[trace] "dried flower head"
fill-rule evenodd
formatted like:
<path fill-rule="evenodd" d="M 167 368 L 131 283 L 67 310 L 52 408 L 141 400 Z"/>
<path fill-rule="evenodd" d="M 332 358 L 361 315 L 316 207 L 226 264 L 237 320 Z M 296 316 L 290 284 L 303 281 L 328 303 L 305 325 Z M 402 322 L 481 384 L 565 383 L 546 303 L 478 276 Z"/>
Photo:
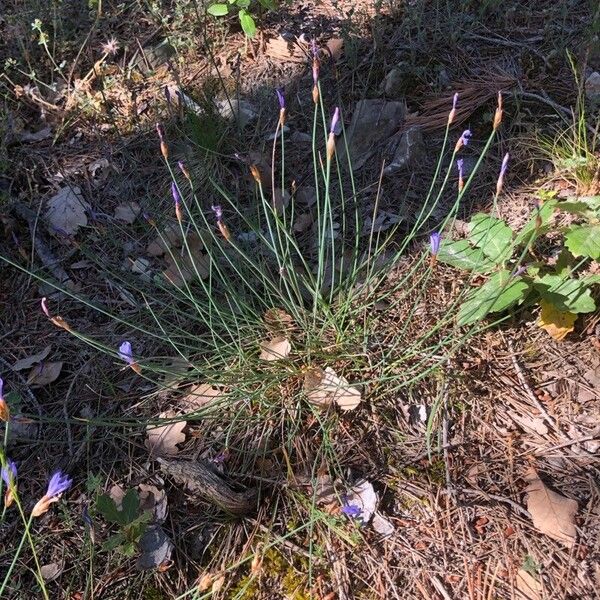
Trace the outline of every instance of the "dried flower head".
<path fill-rule="evenodd" d="M 171 191 L 172 195 L 175 205 L 175 211 L 177 219 L 182 224 L 183 217 L 181 207 L 182 202 L 180 194 L 176 183 L 173 181 L 171 184 Z"/>
<path fill-rule="evenodd" d="M 463 159 L 458 159 L 456 162 L 458 173 L 458 187 L 460 193 L 463 190 L 464 186 L 464 163 Z"/>
<path fill-rule="evenodd" d="M 328 160 L 332 159 L 335 152 L 335 146 L 336 148 L 335 139 L 335 133 L 339 120 L 339 107 L 336 107 L 331 121 L 330 130 L 328 139 L 326 147 L 326 155 Z"/>
<path fill-rule="evenodd" d="M 160 123 L 156 123 L 156 130 L 159 137 L 161 153 L 164 159 L 168 161 L 169 152 L 168 147 L 166 141 L 165 133 L 163 125 Z"/>
<path fill-rule="evenodd" d="M 102 44 L 101 48 L 103 53 L 107 55 L 112 56 L 116 55 L 120 48 L 118 41 L 113 37 L 112 37 Z"/>
<path fill-rule="evenodd" d="M 499 195 L 502 190 L 504 181 L 504 177 L 507 170 L 509 158 L 509 154 L 507 152 L 503 159 L 496 187 L 496 194 Z"/>
<path fill-rule="evenodd" d="M 463 146 L 467 146 L 472 136 L 472 132 L 468 129 L 464 131 L 463 132 L 461 136 L 457 142 L 455 148 L 455 152 L 458 152 Z"/>
<path fill-rule="evenodd" d="M 455 93 L 453 97 L 453 98 L 452 108 L 449 114 L 448 121 L 448 125 L 452 124 L 455 118 L 456 114 L 458 98 L 459 98 L 459 94 Z"/>
<path fill-rule="evenodd" d="M 5 467 L 0 468 L 0 475 L 7 488 L 5 493 L 4 504 L 7 508 L 14 502 L 14 490 L 16 489 L 17 471 L 16 463 L 10 459 L 8 459 Z"/>
<path fill-rule="evenodd" d="M 65 474 L 64 474 L 59 470 L 53 474 L 49 482 L 46 494 L 37 502 L 32 511 L 31 516 L 33 517 L 37 517 L 42 515 L 49 510 L 51 504 L 58 501 L 61 497 L 63 493 L 67 491 L 72 485 L 72 480 Z"/>
<path fill-rule="evenodd" d="M 69 325 L 61 316 L 57 315 L 53 316 L 49 311 L 47 304 L 47 298 L 43 297 L 41 300 L 41 307 L 44 314 L 55 326 L 65 329 L 67 331 L 71 331 L 71 327 Z"/>
<path fill-rule="evenodd" d="M 2 378 L 0 378 L 0 421 L 8 422 L 10 418 L 10 411 L 8 405 L 5 400 L 3 394 L 3 390 L 4 382 Z"/>
<path fill-rule="evenodd" d="M 183 161 L 179 160 L 177 164 L 181 172 L 187 180 L 191 182 L 191 176 L 189 171 L 186 165 Z"/>
<path fill-rule="evenodd" d="M 311 43 L 312 53 L 313 58 L 312 63 L 312 68 L 313 86 L 312 95 L 314 104 L 317 104 L 319 100 L 319 90 L 318 86 L 320 65 L 318 49 L 314 38 Z"/>
<path fill-rule="evenodd" d="M 277 96 L 280 108 L 279 119 L 279 126 L 283 126 L 285 122 L 286 110 L 286 106 L 284 93 L 282 88 L 277 88 L 276 91 Z"/>
<path fill-rule="evenodd" d="M 503 113 L 503 100 L 501 91 L 498 91 L 498 96 L 497 107 L 495 111 L 493 123 L 493 130 L 495 131 L 500 125 L 502 121 Z"/>
<path fill-rule="evenodd" d="M 141 369 L 136 361 L 133 356 L 131 343 L 128 341 L 123 341 L 119 347 L 118 352 L 120 358 L 135 372 L 139 374 L 141 373 Z"/>

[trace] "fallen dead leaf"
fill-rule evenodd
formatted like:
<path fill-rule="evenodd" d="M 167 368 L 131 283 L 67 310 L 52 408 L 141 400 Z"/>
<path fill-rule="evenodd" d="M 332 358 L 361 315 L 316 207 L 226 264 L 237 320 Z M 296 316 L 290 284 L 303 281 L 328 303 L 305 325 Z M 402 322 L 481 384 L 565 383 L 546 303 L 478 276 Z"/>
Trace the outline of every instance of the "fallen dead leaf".
<path fill-rule="evenodd" d="M 376 512 L 373 517 L 371 525 L 376 532 L 383 536 L 387 537 L 393 534 L 395 529 L 393 524 L 386 518 L 382 515 L 380 513 Z"/>
<path fill-rule="evenodd" d="M 350 385 L 348 381 L 343 377 L 338 377 L 334 370 L 328 367 L 324 370 L 317 367 L 310 370 L 305 374 L 304 387 L 305 391 L 310 402 L 323 406 L 327 406 L 334 402 L 344 411 L 352 410 L 356 408 L 362 400 L 361 392 L 356 388 Z"/>
<path fill-rule="evenodd" d="M 46 204 L 46 220 L 56 230 L 70 235 L 74 235 L 80 227 L 87 225 L 88 221 L 85 211 L 90 209 L 89 204 L 83 199 L 80 188 L 76 187 L 65 187 L 60 189 L 58 193 L 48 200 Z"/>
<path fill-rule="evenodd" d="M 260 360 L 273 361 L 282 359 L 287 357 L 291 350 L 291 345 L 288 339 L 284 337 L 277 337 L 270 340 L 261 342 L 260 347 L 261 347 Z"/>
<path fill-rule="evenodd" d="M 12 365 L 12 369 L 16 371 L 27 369 L 38 363 L 42 361 L 49 355 L 51 348 L 50 344 L 38 353 L 19 360 Z"/>
<path fill-rule="evenodd" d="M 54 362 L 42 362 L 34 366 L 29 375 L 27 381 L 28 385 L 42 386 L 51 383 L 57 379 L 62 369 L 63 363 L 62 361 L 58 361 Z"/>
<path fill-rule="evenodd" d="M 115 209 L 114 214 L 114 218 L 127 224 L 132 224 L 136 219 L 141 212 L 141 208 L 139 204 L 133 201 L 119 205 Z"/>
<path fill-rule="evenodd" d="M 153 522 L 161 523 L 165 521 L 167 514 L 167 496 L 164 489 L 159 490 L 156 486 L 142 483 L 138 485 L 139 495 L 139 506 L 141 510 L 147 510 L 153 512 Z"/>
<path fill-rule="evenodd" d="M 566 335 L 574 330 L 574 325 L 577 319 L 578 315 L 573 313 L 560 311 L 551 303 L 544 300 L 540 301 L 541 310 L 538 322 L 538 326 L 546 331 L 555 340 L 560 341 L 564 339 Z"/>
<path fill-rule="evenodd" d="M 147 426 L 147 437 L 145 444 L 147 448 L 153 456 L 171 456 L 176 455 L 179 451 L 177 444 L 184 442 L 187 436 L 183 432 L 187 425 L 186 421 L 179 421 L 159 426 Z M 169 419 L 178 416 L 172 410 L 159 414 L 159 419 Z"/>
<path fill-rule="evenodd" d="M 213 576 L 209 573 L 204 573 L 200 578 L 197 585 L 197 589 L 199 592 L 203 592 L 207 590 L 212 586 L 213 582 Z"/>
<path fill-rule="evenodd" d="M 210 384 L 202 383 L 191 388 L 188 394 L 179 400 L 179 406 L 187 412 L 193 412 L 211 403 L 224 394 L 224 391 L 217 386 L 214 386 Z"/>
<path fill-rule="evenodd" d="M 64 563 L 60 562 L 54 562 L 40 566 L 40 572 L 44 581 L 51 581 L 57 578 L 62 572 L 64 567 Z"/>
<path fill-rule="evenodd" d="M 516 586 L 519 593 L 518 596 L 518 600 L 542 600 L 542 593 L 543 589 L 541 583 L 529 573 L 523 569 L 519 569 L 516 576 Z"/>
<path fill-rule="evenodd" d="M 218 593 L 222 588 L 225 583 L 225 577 L 226 576 L 222 575 L 215 579 L 212 585 L 211 592 L 214 594 Z"/>
<path fill-rule="evenodd" d="M 307 212 L 297 216 L 294 222 L 293 229 L 296 233 L 301 233 L 307 230 L 313 223 L 313 219 L 312 214 Z"/>
<path fill-rule="evenodd" d="M 353 486 L 346 495 L 344 502 L 346 505 L 357 506 L 361 511 L 359 516 L 365 524 L 369 522 L 374 515 L 378 502 L 378 498 L 373 486 L 368 480 L 365 480 Z"/>
<path fill-rule="evenodd" d="M 542 417 L 533 417 L 529 415 L 523 415 L 511 414 L 510 417 L 519 425 L 526 430 L 532 431 L 540 435 L 544 435 L 548 434 L 548 427 L 546 426 Z"/>
<path fill-rule="evenodd" d="M 167 269 L 163 272 L 163 276 L 171 283 L 177 287 L 181 287 L 184 282 L 189 283 L 198 277 L 205 279 L 209 273 L 209 262 L 208 255 L 203 253 L 204 244 L 201 238 L 194 232 L 187 237 L 187 245 L 184 244 L 180 252 L 167 256 Z"/>
<path fill-rule="evenodd" d="M 282 309 L 276 308 L 271 308 L 266 311 L 263 317 L 267 328 L 272 334 L 279 336 L 284 336 L 294 329 L 294 321 L 292 317 Z"/>
<path fill-rule="evenodd" d="M 532 517 L 534 527 L 554 539 L 562 542 L 571 548 L 576 541 L 575 515 L 578 509 L 578 504 L 575 500 L 567 498 L 550 489 L 542 482 L 534 468 L 530 467 L 524 477 L 528 484 L 526 491 L 527 508 Z"/>
<path fill-rule="evenodd" d="M 126 493 L 124 489 L 118 484 L 114 484 L 110 489 L 108 493 L 109 497 L 115 502 L 116 507 L 120 510 L 122 509 L 122 502 L 124 497 Z"/>

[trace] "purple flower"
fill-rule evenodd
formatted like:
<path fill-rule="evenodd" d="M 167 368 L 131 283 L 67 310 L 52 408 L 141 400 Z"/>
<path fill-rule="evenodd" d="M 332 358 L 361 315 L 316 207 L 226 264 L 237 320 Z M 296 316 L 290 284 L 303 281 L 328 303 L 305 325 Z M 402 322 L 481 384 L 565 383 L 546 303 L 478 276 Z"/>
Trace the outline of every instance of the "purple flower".
<path fill-rule="evenodd" d="M 330 135 L 335 135 L 335 134 L 339 119 L 339 107 L 336 107 L 331 121 L 330 131 Z"/>
<path fill-rule="evenodd" d="M 432 256 L 437 256 L 440 248 L 441 240 L 441 233 L 435 232 L 431 234 L 429 239 L 430 243 L 430 249 Z"/>
<path fill-rule="evenodd" d="M 131 365 L 135 362 L 133 356 L 131 343 L 128 341 L 123 341 L 119 347 L 119 352 L 118 350 L 119 357 L 129 365 Z"/>
<path fill-rule="evenodd" d="M 49 499 L 57 498 L 71 487 L 72 483 L 72 479 L 65 474 L 64 474 L 59 470 L 53 474 L 49 482 L 47 490 L 45 496 Z"/>
<path fill-rule="evenodd" d="M 520 266 L 514 270 L 511 276 L 514 277 L 518 277 L 528 270 L 526 265 L 522 265 Z"/>
<path fill-rule="evenodd" d="M 9 488 L 11 484 L 11 480 L 14 483 L 17 477 L 17 468 L 15 463 L 10 459 L 7 460 L 7 465 L 0 470 L 0 475 L 2 479 Z"/>
<path fill-rule="evenodd" d="M 462 143 L 461 145 L 467 146 L 472 136 L 472 132 L 468 129 L 462 133 L 460 140 Z"/>
<path fill-rule="evenodd" d="M 155 127 L 160 141 L 164 143 L 165 135 L 164 128 L 162 124 L 160 123 L 156 123 Z"/>
<path fill-rule="evenodd" d="M 509 156 L 507 152 L 504 157 L 501 165 L 500 176 L 504 177 L 505 174 L 508 166 Z"/>
<path fill-rule="evenodd" d="M 464 172 L 463 170 L 464 164 L 464 160 L 462 159 L 458 159 L 456 162 L 459 178 L 459 179 L 463 179 Z"/>
<path fill-rule="evenodd" d="M 171 190 L 173 198 L 176 208 L 180 206 L 181 202 L 181 197 L 177 186 L 175 182 L 171 182 Z"/>
<path fill-rule="evenodd" d="M 351 504 L 345 502 L 342 504 L 341 511 L 342 513 L 350 518 L 358 518 L 362 515 L 362 510 L 359 506 Z"/>
<path fill-rule="evenodd" d="M 276 91 L 277 97 L 279 102 L 280 110 L 285 110 L 286 106 L 285 101 L 285 97 L 282 88 L 277 88 Z"/>
<path fill-rule="evenodd" d="M 4 382 L 2 378 L 0 378 L 0 400 L 3 400 L 3 390 Z"/>
<path fill-rule="evenodd" d="M 219 205 L 212 205 L 211 208 L 215 215 L 217 221 L 221 221 L 223 216 L 223 211 L 221 206 Z"/>
<path fill-rule="evenodd" d="M 459 95 L 458 93 L 455 93 L 453 97 L 453 99 L 452 110 L 456 110 L 458 101 Z"/>

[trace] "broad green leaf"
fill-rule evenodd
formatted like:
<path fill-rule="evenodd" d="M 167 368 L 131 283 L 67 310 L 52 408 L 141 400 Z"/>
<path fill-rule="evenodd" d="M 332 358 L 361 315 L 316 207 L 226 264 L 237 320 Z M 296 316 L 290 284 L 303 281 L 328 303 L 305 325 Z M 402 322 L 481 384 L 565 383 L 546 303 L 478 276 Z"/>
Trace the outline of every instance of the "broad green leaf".
<path fill-rule="evenodd" d="M 531 219 L 528 221 L 517 235 L 515 241 L 515 246 L 523 245 L 529 242 L 536 229 L 538 234 L 542 234 L 547 231 L 549 222 L 553 214 L 557 204 L 556 200 L 551 199 L 544 202 L 539 209 L 534 209 Z"/>
<path fill-rule="evenodd" d="M 236 0 L 235 4 L 240 8 L 244 8 L 245 9 L 249 8 L 251 2 L 249 1 L 251 0 Z"/>
<path fill-rule="evenodd" d="M 471 246 L 467 240 L 460 240 L 452 242 L 443 240 L 441 244 L 437 257 L 438 261 L 460 268 L 467 270 L 472 270 L 478 272 L 486 272 L 490 271 L 495 267 L 495 263 L 490 260 L 484 255 L 482 250 Z"/>
<path fill-rule="evenodd" d="M 122 544 L 125 540 L 125 536 L 121 533 L 116 534 L 111 536 L 104 542 L 103 547 L 104 550 L 107 551 L 113 550 Z"/>
<path fill-rule="evenodd" d="M 585 276 L 580 278 L 580 280 L 584 285 L 589 286 L 593 285 L 598 284 L 600 283 L 600 275 L 596 274 L 597 275 L 591 275 Z"/>
<path fill-rule="evenodd" d="M 139 499 L 138 494 L 135 488 L 130 488 L 123 498 L 121 515 L 122 521 L 120 522 L 124 525 L 130 524 L 135 520 L 138 515 L 139 509 Z"/>
<path fill-rule="evenodd" d="M 278 6 L 276 1 L 274 0 L 259 0 L 259 3 L 266 8 L 270 10 L 277 10 Z"/>
<path fill-rule="evenodd" d="M 478 213 L 472 217 L 470 225 L 470 234 L 469 239 L 475 246 L 480 247 L 485 255 L 496 264 L 506 261 L 512 254 L 512 230 L 507 226 L 505 222 L 499 219 L 483 213 Z"/>
<path fill-rule="evenodd" d="M 471 293 L 459 311 L 457 318 L 458 325 L 466 325 L 479 321 L 488 314 L 504 311 L 524 299 L 530 289 L 529 283 L 518 277 L 512 277 L 510 271 L 504 270 L 494 274 L 483 286 Z"/>
<path fill-rule="evenodd" d="M 256 32 L 256 25 L 251 15 L 244 9 L 243 9 L 238 12 L 241 26 L 244 32 L 248 37 L 253 38 Z"/>
<path fill-rule="evenodd" d="M 213 16 L 219 17 L 227 15 L 229 11 L 229 8 L 227 4 L 217 3 L 218 4 L 213 4 L 207 8 L 207 12 Z"/>
<path fill-rule="evenodd" d="M 121 546 L 120 550 L 125 556 L 130 557 L 134 556 L 137 550 L 136 545 L 134 542 L 126 542 Z"/>
<path fill-rule="evenodd" d="M 570 279 L 565 278 L 558 275 L 548 274 L 533 281 L 533 286 L 543 299 L 555 306 L 557 310 L 564 312 L 579 313 L 586 313 L 595 311 L 595 304 L 588 286 L 584 280 Z"/>
<path fill-rule="evenodd" d="M 114 500 L 107 494 L 102 494 L 96 497 L 95 509 L 108 521 L 117 524 L 121 524 L 121 516 Z"/>
<path fill-rule="evenodd" d="M 600 225 L 575 225 L 570 227 L 565 236 L 565 245 L 575 257 L 583 256 L 598 259 L 600 258 Z"/>

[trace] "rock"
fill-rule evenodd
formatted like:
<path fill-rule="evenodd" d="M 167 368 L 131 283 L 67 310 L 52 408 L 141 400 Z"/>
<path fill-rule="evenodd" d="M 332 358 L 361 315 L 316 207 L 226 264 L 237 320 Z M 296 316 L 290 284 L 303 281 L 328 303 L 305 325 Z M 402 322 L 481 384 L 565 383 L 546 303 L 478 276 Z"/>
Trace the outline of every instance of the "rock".
<path fill-rule="evenodd" d="M 385 96 L 393 98 L 401 97 L 403 95 L 404 81 L 403 72 L 401 68 L 398 66 L 392 69 L 386 76 L 383 83 L 383 91 Z"/>
<path fill-rule="evenodd" d="M 396 173 L 410 166 L 423 156 L 425 148 L 421 128 L 417 126 L 413 126 L 408 129 L 397 136 L 394 136 L 397 140 L 392 140 L 387 148 L 393 152 L 393 156 L 389 163 L 384 170 L 384 174 L 388 175 Z"/>
<path fill-rule="evenodd" d="M 600 72 L 595 71 L 585 80 L 585 91 L 587 99 L 594 104 L 600 104 Z"/>
<path fill-rule="evenodd" d="M 347 136 L 348 147 L 351 159 L 352 169 L 359 170 L 365 163 L 383 144 L 389 138 L 399 129 L 405 117 L 406 109 L 404 102 L 375 99 L 368 99 L 357 102 Z M 339 149 L 340 162 L 344 164 L 346 160 L 346 154 L 345 147 L 340 144 Z"/>
<path fill-rule="evenodd" d="M 233 98 L 227 99 L 227 98 L 216 102 L 216 107 L 219 114 L 224 118 L 228 120 L 235 120 L 241 128 L 245 127 L 256 119 L 258 114 L 253 105 L 249 102 L 245 100 L 240 100 Z"/>
<path fill-rule="evenodd" d="M 290 135 L 289 141 L 293 143 L 312 143 L 313 138 L 310 134 L 302 132 L 295 131 Z"/>
<path fill-rule="evenodd" d="M 175 48 L 165 39 L 159 43 L 153 46 L 143 48 L 143 55 L 139 54 L 133 60 L 132 66 L 139 68 L 143 73 L 147 74 L 156 69 L 167 62 L 170 58 L 174 56 L 176 52 Z"/>

